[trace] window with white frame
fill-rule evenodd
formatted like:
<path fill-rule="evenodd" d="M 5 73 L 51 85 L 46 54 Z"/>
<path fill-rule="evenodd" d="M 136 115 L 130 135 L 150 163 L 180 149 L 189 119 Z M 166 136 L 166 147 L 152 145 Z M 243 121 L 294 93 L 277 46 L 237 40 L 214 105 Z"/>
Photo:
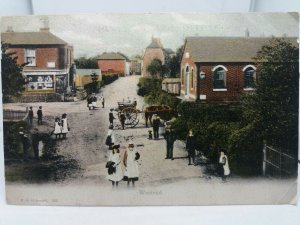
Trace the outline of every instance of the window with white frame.
<path fill-rule="evenodd" d="M 215 69 L 214 72 L 213 88 L 216 89 L 225 89 L 226 87 L 226 71 L 223 67 L 219 67 Z"/>
<path fill-rule="evenodd" d="M 252 67 L 248 67 L 248 68 L 244 70 L 244 88 L 255 88 L 255 82 L 256 72 L 254 68 Z"/>
<path fill-rule="evenodd" d="M 36 66 L 36 50 L 32 48 L 29 48 L 25 49 L 25 63 L 28 63 L 27 66 Z"/>

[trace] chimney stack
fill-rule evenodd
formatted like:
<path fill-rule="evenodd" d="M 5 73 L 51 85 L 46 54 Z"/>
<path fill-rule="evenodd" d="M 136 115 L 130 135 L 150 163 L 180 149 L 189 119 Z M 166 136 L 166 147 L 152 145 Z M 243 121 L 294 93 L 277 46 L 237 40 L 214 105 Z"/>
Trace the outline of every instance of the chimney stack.
<path fill-rule="evenodd" d="M 49 30 L 49 22 L 48 18 L 45 18 L 41 19 L 43 23 L 43 27 L 41 28 L 40 29 L 41 32 L 49 32 L 50 28 Z"/>

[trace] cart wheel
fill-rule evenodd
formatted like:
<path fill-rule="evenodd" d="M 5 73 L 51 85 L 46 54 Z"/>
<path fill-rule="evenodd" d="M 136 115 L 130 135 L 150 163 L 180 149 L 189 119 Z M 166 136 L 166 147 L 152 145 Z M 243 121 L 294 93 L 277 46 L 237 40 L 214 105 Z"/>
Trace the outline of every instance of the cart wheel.
<path fill-rule="evenodd" d="M 125 126 L 129 127 L 133 127 L 137 125 L 138 121 L 138 112 L 135 108 L 131 108 L 129 107 L 124 109 L 123 108 L 122 113 L 124 113 L 126 119 L 125 122 Z"/>

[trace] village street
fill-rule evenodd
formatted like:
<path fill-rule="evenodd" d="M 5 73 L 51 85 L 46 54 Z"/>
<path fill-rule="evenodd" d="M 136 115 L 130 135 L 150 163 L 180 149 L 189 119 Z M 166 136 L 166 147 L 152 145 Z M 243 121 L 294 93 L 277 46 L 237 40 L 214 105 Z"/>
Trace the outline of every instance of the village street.
<path fill-rule="evenodd" d="M 144 120 L 140 114 L 140 122 L 137 127 L 121 130 L 119 120 L 115 120 L 116 127 L 115 132 L 117 142 L 122 146 L 127 146 L 131 140 L 136 146 L 141 156 L 139 163 L 140 176 L 135 188 L 128 188 L 126 181 L 120 182 L 118 189 L 112 189 L 111 184 L 106 178 L 107 147 L 105 141 L 109 125 L 108 116 L 110 108 L 117 108 L 117 102 L 128 98 L 137 100 L 137 108 L 141 110 L 144 104 L 142 98 L 136 95 L 139 76 L 128 76 L 120 79 L 105 87 L 99 95 L 105 97 L 105 109 L 101 108 L 100 101 L 97 109 L 89 111 L 85 101 L 50 103 L 27 103 L 5 104 L 3 108 L 18 109 L 31 105 L 36 109 L 39 105 L 43 106 L 43 110 L 47 123 L 54 123 L 53 118 L 67 112 L 68 121 L 71 129 L 66 140 L 57 141 L 56 149 L 58 154 L 77 161 L 80 169 L 63 180 L 56 181 L 52 180 L 46 183 L 38 184 L 27 184 L 8 182 L 6 187 L 7 197 L 11 203 L 18 202 L 23 199 L 24 204 L 77 205 L 169 205 L 177 204 L 186 205 L 227 204 L 264 204 L 272 202 L 278 204 L 285 202 L 294 202 L 296 187 L 296 179 L 283 180 L 256 178 L 245 179 L 233 176 L 227 183 L 222 183 L 220 178 L 203 174 L 204 166 L 188 166 L 187 153 L 184 147 L 184 143 L 180 141 L 175 141 L 174 154 L 175 160 L 165 160 L 166 150 L 165 140 L 161 137 L 160 141 L 148 140 L 148 128 L 145 127 Z"/>

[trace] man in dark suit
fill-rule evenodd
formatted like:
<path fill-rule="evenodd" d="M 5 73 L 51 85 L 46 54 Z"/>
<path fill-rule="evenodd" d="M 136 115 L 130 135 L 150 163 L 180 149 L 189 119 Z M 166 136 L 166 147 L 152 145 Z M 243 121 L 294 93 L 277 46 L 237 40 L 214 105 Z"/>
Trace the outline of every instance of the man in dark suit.
<path fill-rule="evenodd" d="M 173 161 L 173 152 L 174 142 L 176 141 L 176 137 L 172 129 L 167 129 L 165 135 L 164 133 L 164 137 L 166 141 L 167 148 L 166 157 L 165 159 L 172 159 Z"/>
<path fill-rule="evenodd" d="M 159 134 L 160 118 L 156 115 L 155 115 L 152 123 L 153 127 L 153 130 L 154 140 L 158 140 L 159 138 Z"/>
<path fill-rule="evenodd" d="M 39 108 L 37 112 L 38 120 L 38 125 L 42 125 L 42 119 L 43 115 L 42 110 L 42 106 L 39 106 Z"/>

